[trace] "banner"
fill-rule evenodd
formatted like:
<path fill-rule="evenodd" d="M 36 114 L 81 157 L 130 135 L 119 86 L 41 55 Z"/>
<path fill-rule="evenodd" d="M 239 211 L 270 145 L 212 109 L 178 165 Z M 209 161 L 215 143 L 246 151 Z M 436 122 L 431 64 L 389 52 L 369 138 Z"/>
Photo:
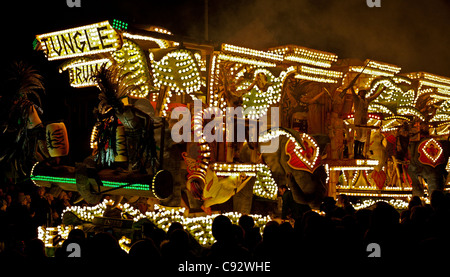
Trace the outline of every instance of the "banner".
<path fill-rule="evenodd" d="M 48 60 L 55 60 L 75 57 L 113 51 L 122 48 L 122 40 L 120 34 L 110 25 L 109 21 L 104 21 L 98 23 L 60 31 L 39 35 L 35 36 L 40 44 L 40 48 L 46 53 Z"/>

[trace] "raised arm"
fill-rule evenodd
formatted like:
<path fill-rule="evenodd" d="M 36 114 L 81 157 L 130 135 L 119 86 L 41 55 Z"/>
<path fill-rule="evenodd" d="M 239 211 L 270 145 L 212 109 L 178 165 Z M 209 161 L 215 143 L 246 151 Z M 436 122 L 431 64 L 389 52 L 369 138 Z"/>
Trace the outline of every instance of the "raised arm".
<path fill-rule="evenodd" d="M 314 103 L 318 98 L 322 96 L 325 92 L 323 89 L 322 92 L 318 94 L 312 98 L 311 99 L 307 99 L 307 97 L 303 96 L 301 100 L 302 102 L 310 104 Z"/>
<path fill-rule="evenodd" d="M 322 96 L 326 91 L 324 90 L 322 90 L 322 92 L 318 94 L 310 100 L 310 103 L 313 103 L 314 102 Z"/>

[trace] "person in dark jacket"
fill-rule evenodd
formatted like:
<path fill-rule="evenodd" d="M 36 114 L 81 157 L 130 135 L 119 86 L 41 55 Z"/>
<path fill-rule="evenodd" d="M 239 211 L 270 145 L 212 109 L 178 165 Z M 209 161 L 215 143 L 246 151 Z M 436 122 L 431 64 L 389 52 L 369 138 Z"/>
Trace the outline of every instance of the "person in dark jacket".
<path fill-rule="evenodd" d="M 308 205 L 304 204 L 300 204 L 296 202 L 293 198 L 292 192 L 288 188 L 286 185 L 281 185 L 279 188 L 279 193 L 282 197 L 282 219 L 288 219 L 288 215 L 291 218 L 296 219 L 300 219 L 306 211 L 312 210 L 311 209 Z"/>

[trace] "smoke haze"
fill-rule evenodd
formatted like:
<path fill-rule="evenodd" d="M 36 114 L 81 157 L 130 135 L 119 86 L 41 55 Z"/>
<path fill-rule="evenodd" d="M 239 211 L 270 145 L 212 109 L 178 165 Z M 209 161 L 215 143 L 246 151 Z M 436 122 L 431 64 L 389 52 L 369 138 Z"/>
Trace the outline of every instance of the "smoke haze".
<path fill-rule="evenodd" d="M 29 48 L 34 35 L 47 32 L 113 18 L 121 19 L 131 23 L 158 25 L 166 28 L 177 34 L 204 39 L 204 1 L 208 1 L 209 13 L 209 39 L 216 42 L 225 42 L 260 49 L 287 44 L 295 44 L 338 54 L 339 58 L 373 59 L 402 66 L 402 72 L 425 71 L 450 77 L 450 50 L 450 0 L 381 0 L 381 8 L 368 8 L 365 0 L 170 0 L 130 0 L 126 1 L 112 0 L 82 1 L 82 8 L 68 8 L 65 0 L 58 0 L 57 4 L 43 1 L 36 1 L 26 4 L 16 1 L 6 3 L 4 19 L 9 21 L 2 26 L 8 26 L 6 33 Z M 28 26 L 23 31 L 20 26 Z M 11 19 L 15 12 L 17 16 Z"/>
<path fill-rule="evenodd" d="M 449 29 L 450 9 L 450 1 L 423 1 L 381 0 L 382 8 L 368 8 L 365 0 L 336 1 L 330 0 L 302 0 L 290 1 L 268 0 L 256 1 L 235 1 L 240 4 L 234 9 L 229 5 L 210 14 L 210 39 L 222 40 L 250 47 L 261 48 L 287 44 L 295 44 L 335 53 L 341 58 L 355 58 L 364 59 L 369 58 L 398 65 L 403 68 L 402 72 L 425 71 L 450 76 L 449 60 L 450 33 Z M 231 1 L 218 1 L 223 5 Z"/>

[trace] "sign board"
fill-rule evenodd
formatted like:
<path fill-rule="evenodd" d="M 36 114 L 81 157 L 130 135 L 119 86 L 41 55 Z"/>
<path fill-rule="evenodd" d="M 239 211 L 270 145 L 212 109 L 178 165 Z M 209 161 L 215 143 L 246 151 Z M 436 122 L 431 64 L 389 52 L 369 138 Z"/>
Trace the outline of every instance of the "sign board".
<path fill-rule="evenodd" d="M 55 60 L 75 57 L 106 52 L 114 51 L 122 47 L 122 40 L 120 34 L 110 25 L 109 21 L 105 21 L 97 23 L 60 31 L 38 35 L 36 37 L 43 51 L 45 51 L 48 60 Z"/>
<path fill-rule="evenodd" d="M 63 67 L 61 71 L 68 70 L 69 74 L 70 85 L 73 87 L 84 87 L 95 86 L 96 84 L 92 77 L 97 74 L 102 65 L 106 63 L 106 64 L 110 62 L 108 58 L 91 60 L 84 58 L 77 58 L 77 59 L 69 61 L 69 65 Z"/>

